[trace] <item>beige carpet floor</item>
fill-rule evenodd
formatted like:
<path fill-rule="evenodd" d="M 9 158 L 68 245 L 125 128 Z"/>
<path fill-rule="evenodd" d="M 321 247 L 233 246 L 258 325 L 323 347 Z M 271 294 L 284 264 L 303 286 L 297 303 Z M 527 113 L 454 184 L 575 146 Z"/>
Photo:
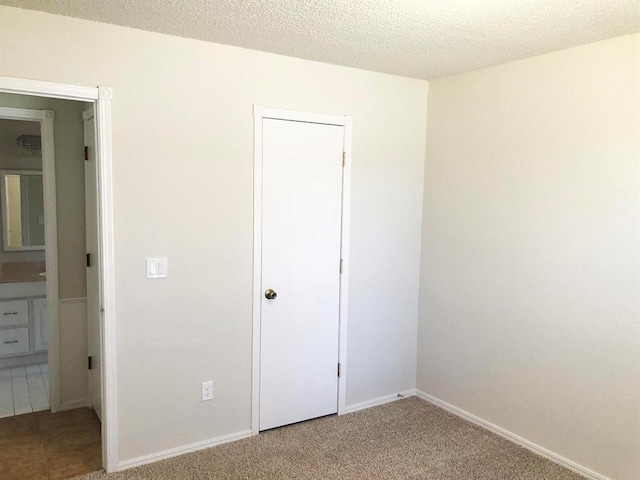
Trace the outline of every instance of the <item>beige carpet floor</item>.
<path fill-rule="evenodd" d="M 548 479 L 573 480 L 581 477 L 500 437 L 416 398 L 410 398 L 339 417 L 331 416 L 265 432 L 257 436 L 110 475 L 99 472 L 76 478 L 85 480 L 210 479 L 428 479 L 446 480 L 453 479 L 529 480 Z"/>

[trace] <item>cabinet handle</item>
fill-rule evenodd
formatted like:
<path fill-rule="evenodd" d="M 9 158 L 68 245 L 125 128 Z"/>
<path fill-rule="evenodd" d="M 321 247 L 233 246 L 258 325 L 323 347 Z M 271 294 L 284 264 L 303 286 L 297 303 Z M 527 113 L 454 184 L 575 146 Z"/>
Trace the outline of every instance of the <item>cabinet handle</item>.
<path fill-rule="evenodd" d="M 14 344 L 19 342 L 18 340 L 15 340 L 11 341 L 4 341 L 4 344 Z"/>
<path fill-rule="evenodd" d="M 4 312 L 3 315 L 6 316 L 12 315 L 16 315 L 19 313 L 17 312 Z"/>

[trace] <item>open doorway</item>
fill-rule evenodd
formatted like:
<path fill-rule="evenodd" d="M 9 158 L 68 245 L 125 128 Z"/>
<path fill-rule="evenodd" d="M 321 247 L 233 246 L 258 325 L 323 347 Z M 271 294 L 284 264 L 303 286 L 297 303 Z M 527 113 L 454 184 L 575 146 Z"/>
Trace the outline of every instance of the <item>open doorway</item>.
<path fill-rule="evenodd" d="M 9 362 L 9 384 L 12 391 L 40 394 L 35 398 L 25 399 L 23 394 L 18 404 L 12 397 L 12 412 L 0 402 L 0 422 L 6 421 L 22 432 L 40 436 L 45 456 L 55 450 L 57 458 L 34 459 L 33 465 L 46 464 L 61 471 L 47 472 L 58 478 L 65 478 L 108 467 L 107 432 L 99 420 L 106 420 L 102 405 L 106 392 L 103 388 L 104 352 L 102 339 L 104 304 L 112 304 L 112 298 L 103 293 L 110 281 L 104 282 L 105 272 L 100 270 L 106 259 L 111 259 L 110 228 L 99 230 L 105 219 L 101 217 L 99 195 L 104 189 L 99 183 L 95 117 L 87 118 L 88 112 L 93 112 L 95 101 L 83 101 L 79 98 L 48 98 L 40 95 L 56 88 L 55 84 L 0 78 L 0 113 L 18 114 L 18 110 L 42 115 L 42 121 L 31 119 L 42 131 L 25 131 L 32 143 L 30 148 L 18 145 L 31 162 L 25 169 L 4 169 L 3 185 L 22 186 L 22 202 L 16 207 L 9 206 L 6 224 L 12 226 L 4 236 L 9 242 L 2 250 L 3 255 L 15 254 L 12 263 L 0 258 L 0 308 L 7 305 L 9 317 L 24 303 L 26 325 L 0 325 L 0 338 L 5 330 L 21 330 L 23 338 L 16 338 L 16 348 L 3 357 L 0 350 L 0 379 L 8 376 L 2 373 L 3 359 Z M 36 202 L 37 188 L 31 187 L 39 169 L 44 213 L 34 213 L 35 222 L 28 223 L 29 204 Z M 16 81 L 34 85 L 35 96 L 19 94 L 13 86 Z M 57 448 L 52 443 L 55 429 L 68 433 L 63 443 L 73 449 Z M 44 227 L 46 240 L 30 250 L 30 237 L 37 238 L 39 221 Z M 0 462 L 0 476 L 15 476 L 17 466 Z M 23 248 L 12 249 L 19 236 L 23 238 Z M 20 225 L 15 222 L 17 212 L 28 221 Z M 38 278 L 28 278 L 29 267 Z M 37 139 L 42 152 L 39 156 L 35 146 Z M 42 156 L 39 166 L 32 157 Z M 101 247 L 106 237 L 107 253 Z M 98 97 L 97 90 L 87 100 Z M 32 190 L 36 192 L 32 197 L 25 194 Z M 44 154 L 48 145 L 53 152 Z M 38 384 L 36 368 L 40 375 Z"/>
<path fill-rule="evenodd" d="M 46 285 L 44 192 L 43 183 L 43 156 L 48 162 L 50 153 L 41 143 L 41 120 L 47 120 L 44 112 L 0 106 L 0 225 L 1 246 L 0 251 L 0 418 L 42 411 L 49 409 L 49 368 L 47 351 L 48 333 Z"/>
<path fill-rule="evenodd" d="M 90 105 L 80 102 L 0 93 L 0 128 L 3 141 L 0 145 L 0 194 L 2 234 L 0 310 L 3 314 L 0 324 L 0 403 L 3 417 L 17 417 L 0 421 L 0 427 L 4 424 L 29 423 L 36 427 L 27 437 L 40 440 L 44 451 L 32 450 L 28 465 L 45 465 L 49 474 L 57 478 L 97 471 L 102 466 L 100 423 L 89 396 L 89 380 L 95 375 L 91 369 L 87 374 L 89 344 L 100 344 L 90 337 L 88 298 L 98 296 L 98 284 L 89 280 L 89 264 L 85 259 L 85 238 L 97 238 L 97 230 L 87 235 L 86 218 L 90 216 L 90 229 L 97 229 L 96 209 L 88 216 L 85 204 L 96 205 L 95 186 L 88 190 L 91 197 L 87 203 L 84 158 L 85 135 L 82 114 Z M 93 301 L 91 320 L 99 322 L 99 305 Z M 94 325 L 91 331 L 95 336 L 99 330 Z"/>

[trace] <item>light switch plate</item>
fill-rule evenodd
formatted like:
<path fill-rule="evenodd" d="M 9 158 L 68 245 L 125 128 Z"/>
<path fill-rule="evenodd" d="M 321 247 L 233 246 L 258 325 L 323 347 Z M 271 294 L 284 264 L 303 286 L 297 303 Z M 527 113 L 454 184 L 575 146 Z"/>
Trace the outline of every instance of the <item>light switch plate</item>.
<path fill-rule="evenodd" d="M 147 258 L 147 279 L 153 279 L 166 278 L 168 275 L 168 262 L 167 258 Z"/>

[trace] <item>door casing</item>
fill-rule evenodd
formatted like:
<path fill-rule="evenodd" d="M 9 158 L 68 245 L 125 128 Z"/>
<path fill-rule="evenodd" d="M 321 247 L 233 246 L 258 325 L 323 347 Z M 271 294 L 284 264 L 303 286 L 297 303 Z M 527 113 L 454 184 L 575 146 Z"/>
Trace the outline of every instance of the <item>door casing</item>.
<path fill-rule="evenodd" d="M 0 76 L 0 92 L 80 101 L 93 103 L 96 109 L 96 156 L 98 164 L 98 200 L 99 206 L 100 278 L 102 325 L 102 339 L 101 352 L 103 417 L 102 428 L 102 464 L 107 472 L 114 472 L 119 468 L 118 454 L 117 381 L 115 298 L 115 276 L 113 218 L 112 157 L 112 142 L 111 107 L 113 96 L 113 89 L 104 86 L 87 87 L 26 79 Z M 49 267 L 49 257 L 47 253 L 47 270 Z M 50 335 L 56 334 L 50 330 Z"/>
<path fill-rule="evenodd" d="M 260 391 L 260 354 L 262 285 L 261 280 L 262 260 L 262 122 L 264 118 L 344 126 L 344 155 L 341 232 L 341 256 L 343 267 L 340 281 L 339 320 L 339 335 L 338 356 L 341 370 L 338 380 L 338 415 L 346 414 L 347 354 L 348 291 L 349 269 L 349 252 L 350 198 L 353 118 L 349 116 L 319 114 L 265 107 L 261 105 L 254 105 L 254 184 L 253 287 L 252 368 L 252 435 L 257 435 L 259 431 Z"/>
<path fill-rule="evenodd" d="M 101 361 L 100 349 L 101 344 L 100 313 L 100 262 L 87 262 L 86 278 L 87 296 L 87 354 L 93 360 L 92 367 L 88 371 L 88 403 L 94 410 L 102 422 Z M 98 220 L 100 216 L 98 210 L 98 175 L 96 157 L 95 118 L 95 109 L 93 105 L 82 113 L 84 132 L 85 158 L 84 166 L 85 174 L 85 225 L 86 253 L 97 260 L 100 255 Z"/>

